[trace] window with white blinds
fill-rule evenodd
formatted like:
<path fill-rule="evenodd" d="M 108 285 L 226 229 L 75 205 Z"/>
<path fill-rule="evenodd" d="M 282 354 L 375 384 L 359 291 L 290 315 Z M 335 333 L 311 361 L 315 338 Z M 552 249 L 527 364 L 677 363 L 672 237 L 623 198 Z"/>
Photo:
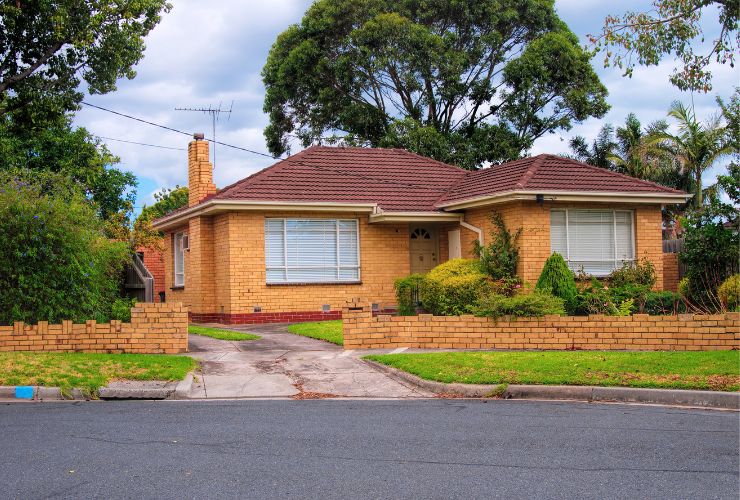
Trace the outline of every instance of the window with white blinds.
<path fill-rule="evenodd" d="M 266 283 L 307 283 L 356 282 L 360 280 L 359 246 L 358 225 L 356 220 L 332 219 L 265 219 L 265 227 Z"/>
<path fill-rule="evenodd" d="M 560 253 L 565 259 L 570 269 L 577 272 L 581 269 L 588 274 L 596 276 L 605 276 L 621 266 L 626 262 L 633 262 L 635 258 L 633 219 L 633 211 L 618 210 L 555 209 L 551 211 L 551 251 Z"/>
<path fill-rule="evenodd" d="M 177 233 L 174 237 L 174 286 L 184 286 L 185 282 L 184 277 L 184 254 L 185 246 L 184 242 L 186 235 L 183 233 Z"/>

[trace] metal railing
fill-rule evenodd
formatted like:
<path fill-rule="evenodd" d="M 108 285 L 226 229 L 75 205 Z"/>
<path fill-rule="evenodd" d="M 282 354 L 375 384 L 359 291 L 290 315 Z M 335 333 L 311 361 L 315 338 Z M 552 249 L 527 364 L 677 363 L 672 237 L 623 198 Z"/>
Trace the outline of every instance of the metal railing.
<path fill-rule="evenodd" d="M 154 278 L 144 264 L 142 259 L 138 254 L 134 254 L 130 263 L 125 266 L 124 290 L 129 296 L 134 297 L 140 302 L 154 302 Z"/>

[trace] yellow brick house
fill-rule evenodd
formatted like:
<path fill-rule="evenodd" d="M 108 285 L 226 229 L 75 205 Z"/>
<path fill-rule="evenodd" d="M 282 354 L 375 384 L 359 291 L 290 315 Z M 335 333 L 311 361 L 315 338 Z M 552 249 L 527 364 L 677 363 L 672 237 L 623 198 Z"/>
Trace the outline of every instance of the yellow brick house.
<path fill-rule="evenodd" d="M 490 213 L 499 211 L 510 229 L 521 228 L 519 273 L 525 281 L 535 282 L 546 259 L 554 250 L 564 255 L 572 269 L 583 269 L 596 276 L 605 275 L 625 262 L 645 257 L 654 262 L 660 286 L 663 279 L 661 208 L 663 204 L 684 203 L 689 194 L 554 155 L 538 155 L 471 172 L 399 149 L 313 146 L 227 187 L 218 190 L 213 182 L 208 143 L 197 133 L 188 150 L 189 205 L 156 221 L 154 226 L 165 233 L 165 283 L 167 301 L 181 301 L 190 308 L 192 320 L 228 323 L 250 323 L 338 318 L 347 299 L 364 296 L 382 309 L 395 305 L 394 280 L 414 272 L 424 272 L 453 257 L 471 257 L 475 239 L 484 243 L 491 230 Z"/>

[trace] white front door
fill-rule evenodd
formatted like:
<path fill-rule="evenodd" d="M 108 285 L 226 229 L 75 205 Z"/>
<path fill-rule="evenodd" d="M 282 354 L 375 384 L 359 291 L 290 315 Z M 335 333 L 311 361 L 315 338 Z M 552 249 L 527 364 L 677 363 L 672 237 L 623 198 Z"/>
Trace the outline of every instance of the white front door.
<path fill-rule="evenodd" d="M 412 273 L 425 273 L 429 271 L 438 264 L 438 239 L 436 230 L 428 227 L 416 226 L 410 226 L 410 269 Z"/>

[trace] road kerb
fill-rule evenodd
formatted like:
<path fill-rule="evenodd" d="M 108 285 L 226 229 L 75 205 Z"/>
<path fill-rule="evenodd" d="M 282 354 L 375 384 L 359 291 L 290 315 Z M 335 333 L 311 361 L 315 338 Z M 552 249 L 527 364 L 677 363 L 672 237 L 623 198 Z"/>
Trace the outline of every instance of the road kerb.
<path fill-rule="evenodd" d="M 504 399 L 543 399 L 610 402 L 620 402 L 701 407 L 740 410 L 740 393 L 713 391 L 616 387 L 574 386 L 522 385 L 509 384 L 504 391 L 500 392 L 500 385 L 447 383 L 426 380 L 404 371 L 369 360 L 363 360 L 368 364 L 394 378 L 417 386 L 441 395 L 451 395 L 470 398 L 483 398 L 501 392 L 497 397 Z"/>

